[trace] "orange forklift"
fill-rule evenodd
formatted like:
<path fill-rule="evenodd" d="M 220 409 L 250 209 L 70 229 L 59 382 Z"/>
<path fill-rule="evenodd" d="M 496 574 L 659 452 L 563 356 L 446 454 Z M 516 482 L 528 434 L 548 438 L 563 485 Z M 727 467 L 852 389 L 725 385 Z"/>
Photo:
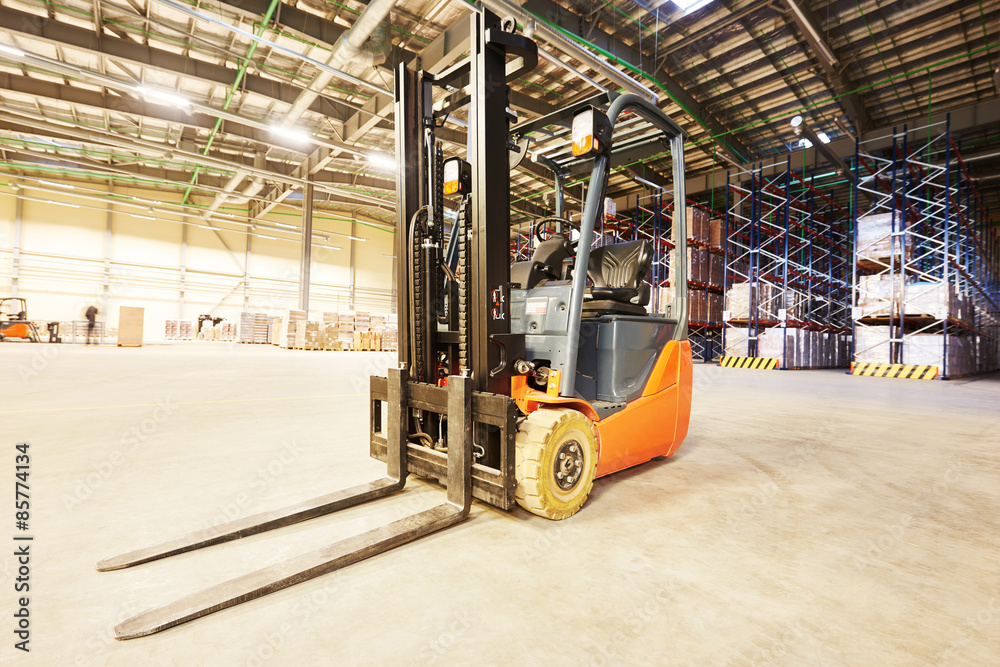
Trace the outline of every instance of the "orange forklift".
<path fill-rule="evenodd" d="M 446 488 L 446 501 L 433 508 L 190 595 L 130 618 L 114 628 L 115 638 L 128 639 L 151 634 L 341 568 L 465 520 L 473 498 L 505 510 L 517 505 L 543 518 L 565 519 L 583 507 L 595 479 L 676 451 L 687 434 L 691 402 L 692 360 L 687 335 L 686 253 L 676 253 L 671 311 L 664 315 L 647 312 L 652 287 L 645 280 L 654 255 L 650 242 L 639 240 L 592 249 L 596 221 L 602 212 L 611 160 L 639 139 L 667 144 L 673 158 L 673 239 L 687 239 L 682 130 L 654 105 L 636 95 L 605 93 L 519 126 L 509 104 L 507 83 L 530 72 L 538 62 L 537 45 L 515 31 L 515 22 L 484 10 L 471 13 L 470 57 L 438 75 L 400 65 L 395 78 L 398 230 L 397 238 L 399 365 L 385 376 L 370 378 L 370 452 L 388 465 L 385 478 L 277 510 L 248 517 L 99 562 L 98 570 L 115 570 L 267 531 L 402 491 L 409 473 L 440 481 Z M 525 154 L 531 134 L 540 131 L 566 138 L 566 149 L 542 157 L 557 169 L 590 169 L 590 181 L 577 234 L 562 216 L 540 221 L 537 245 L 530 261 L 511 264 L 511 171 Z M 446 117 L 468 106 L 467 153 L 447 160 L 436 137 Z M 615 144 L 615 126 L 623 115 L 644 124 L 638 133 L 634 121 L 620 147 Z M 445 211 L 450 196 L 458 218 L 448 227 Z"/>
<path fill-rule="evenodd" d="M 0 341 L 13 340 L 25 340 L 33 342 L 40 342 L 39 334 L 34 323 L 28 320 L 26 300 L 18 297 L 8 297 L 0 299 Z"/>

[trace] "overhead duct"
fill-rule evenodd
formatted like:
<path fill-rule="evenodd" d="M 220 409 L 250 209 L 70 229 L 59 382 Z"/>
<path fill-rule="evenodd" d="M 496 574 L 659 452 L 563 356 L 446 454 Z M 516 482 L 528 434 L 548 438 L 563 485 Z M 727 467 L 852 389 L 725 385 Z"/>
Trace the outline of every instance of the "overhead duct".
<path fill-rule="evenodd" d="M 339 69 L 349 64 L 359 64 L 363 66 L 372 66 L 384 62 L 391 46 L 388 16 L 396 0 L 371 0 L 368 5 L 349 30 L 340 37 L 326 62 L 329 67 Z M 318 73 L 309 84 L 299 95 L 286 114 L 286 123 L 295 122 L 308 108 L 334 77 L 333 73 L 323 70 Z"/>

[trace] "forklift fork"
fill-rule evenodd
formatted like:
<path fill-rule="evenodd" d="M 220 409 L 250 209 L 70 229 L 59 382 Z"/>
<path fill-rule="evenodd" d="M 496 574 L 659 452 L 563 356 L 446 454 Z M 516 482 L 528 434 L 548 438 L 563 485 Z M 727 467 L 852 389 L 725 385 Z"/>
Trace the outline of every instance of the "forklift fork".
<path fill-rule="evenodd" d="M 281 563 L 258 570 L 137 615 L 115 626 L 114 637 L 121 640 L 148 635 L 334 571 L 460 522 L 468 516 L 472 499 L 472 379 L 465 377 L 450 377 L 448 387 L 448 414 L 447 497 L 445 503 Z M 388 375 L 387 476 L 383 479 L 274 511 L 260 514 L 189 534 L 173 540 L 101 561 L 96 568 L 101 571 L 119 569 L 278 528 L 386 496 L 403 488 L 407 477 L 408 375 L 405 369 L 390 369 Z"/>

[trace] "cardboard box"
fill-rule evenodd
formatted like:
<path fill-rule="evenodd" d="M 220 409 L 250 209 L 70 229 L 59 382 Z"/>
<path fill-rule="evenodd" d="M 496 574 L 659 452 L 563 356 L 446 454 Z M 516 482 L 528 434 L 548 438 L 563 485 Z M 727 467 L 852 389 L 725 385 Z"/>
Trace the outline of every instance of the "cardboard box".
<path fill-rule="evenodd" d="M 140 307 L 136 307 L 120 306 L 119 317 L 117 343 L 118 347 L 141 347 L 143 342 L 144 308 Z"/>

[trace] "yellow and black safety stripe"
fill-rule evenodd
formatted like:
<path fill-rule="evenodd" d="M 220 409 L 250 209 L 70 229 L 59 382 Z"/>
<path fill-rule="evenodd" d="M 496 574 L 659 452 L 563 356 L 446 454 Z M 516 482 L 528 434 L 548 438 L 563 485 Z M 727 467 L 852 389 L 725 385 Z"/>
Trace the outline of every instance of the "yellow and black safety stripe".
<path fill-rule="evenodd" d="M 929 365 L 898 364 L 882 363 L 856 362 L 851 364 L 851 374 L 869 377 L 881 377 L 910 379 L 933 380 L 938 376 L 938 367 Z"/>
<path fill-rule="evenodd" d="M 724 356 L 720 358 L 720 365 L 724 367 L 737 368 L 762 369 L 771 370 L 776 369 L 778 364 L 778 359 L 774 358 L 748 357 L 728 356 Z"/>

